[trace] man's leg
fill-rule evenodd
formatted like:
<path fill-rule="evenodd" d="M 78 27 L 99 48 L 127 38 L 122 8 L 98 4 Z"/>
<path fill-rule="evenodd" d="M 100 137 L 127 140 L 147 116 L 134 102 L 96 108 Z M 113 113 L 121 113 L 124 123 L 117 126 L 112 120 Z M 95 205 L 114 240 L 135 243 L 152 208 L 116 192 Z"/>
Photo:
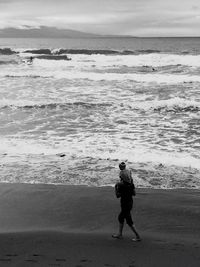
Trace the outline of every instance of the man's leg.
<path fill-rule="evenodd" d="M 136 239 L 132 239 L 135 241 L 141 241 L 140 235 L 139 234 L 136 229 L 135 225 L 129 225 L 131 229 L 134 233 L 136 235 Z"/>
<path fill-rule="evenodd" d="M 125 223 L 119 223 L 119 236 L 122 237 L 123 230 L 124 224 Z"/>
<path fill-rule="evenodd" d="M 118 234 L 113 234 L 112 237 L 115 238 L 121 239 L 122 238 L 124 223 L 124 215 L 122 211 L 121 212 L 118 217 L 119 225 L 119 230 Z"/>
<path fill-rule="evenodd" d="M 132 240 L 136 241 L 141 241 L 140 235 L 139 234 L 136 229 L 135 224 L 134 226 L 131 214 L 131 211 L 129 211 L 128 213 L 127 211 L 126 218 L 127 223 L 135 235 L 136 237 L 136 238 Z"/>

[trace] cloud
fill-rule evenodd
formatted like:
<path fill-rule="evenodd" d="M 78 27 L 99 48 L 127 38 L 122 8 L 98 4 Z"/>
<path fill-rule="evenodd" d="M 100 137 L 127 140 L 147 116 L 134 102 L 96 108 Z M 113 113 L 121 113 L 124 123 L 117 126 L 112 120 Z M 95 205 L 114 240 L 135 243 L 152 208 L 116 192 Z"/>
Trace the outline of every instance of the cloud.
<path fill-rule="evenodd" d="M 0 0 L 0 28 L 11 27 L 23 27 L 23 25 L 27 25 L 31 27 L 39 27 L 40 25 L 49 26 L 53 26 L 61 28 L 69 28 L 96 33 L 107 34 L 126 34 L 141 35 L 148 34 L 168 35 L 170 31 L 174 34 L 179 34 L 190 35 L 191 33 L 196 35 L 200 34 L 197 25 L 199 26 L 199 14 L 200 4 L 199 0 L 167 0 L 169 1 L 160 0 L 100 0 L 68 0 Z"/>

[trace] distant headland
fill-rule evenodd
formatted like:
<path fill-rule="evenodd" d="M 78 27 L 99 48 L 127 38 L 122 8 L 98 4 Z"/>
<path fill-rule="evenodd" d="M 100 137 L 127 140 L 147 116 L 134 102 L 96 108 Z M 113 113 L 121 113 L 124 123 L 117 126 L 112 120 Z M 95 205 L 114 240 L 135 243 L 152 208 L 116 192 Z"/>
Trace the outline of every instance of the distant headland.
<path fill-rule="evenodd" d="M 132 36 L 111 35 L 104 35 L 89 33 L 74 30 L 68 29 L 61 29 L 54 27 L 50 27 L 42 26 L 38 28 L 23 27 L 25 28 L 16 28 L 12 27 L 8 28 L 0 29 L 0 38 L 86 38 L 111 37 L 134 37 Z"/>

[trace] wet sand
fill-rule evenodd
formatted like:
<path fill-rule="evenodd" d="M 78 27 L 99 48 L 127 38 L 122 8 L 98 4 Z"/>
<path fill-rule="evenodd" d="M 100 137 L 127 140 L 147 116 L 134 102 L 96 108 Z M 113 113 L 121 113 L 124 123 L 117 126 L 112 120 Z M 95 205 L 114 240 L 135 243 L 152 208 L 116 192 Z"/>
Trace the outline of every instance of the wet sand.
<path fill-rule="evenodd" d="M 163 266 L 200 267 L 200 211 L 199 206 L 200 194 L 199 190 L 187 190 L 183 189 L 169 190 L 138 189 L 134 204 L 133 217 L 143 242 L 134 242 L 130 239 L 134 236 L 125 224 L 123 240 L 115 240 L 110 236 L 118 230 L 117 216 L 119 211 L 119 200 L 115 198 L 113 187 L 97 187 L 53 185 L 7 184 L 1 184 L 0 189 L 0 266 L 18 266 L 22 267 L 37 266 L 69 266 L 82 267 L 86 266 L 129 267 L 139 267 L 148 266 L 152 267 Z"/>

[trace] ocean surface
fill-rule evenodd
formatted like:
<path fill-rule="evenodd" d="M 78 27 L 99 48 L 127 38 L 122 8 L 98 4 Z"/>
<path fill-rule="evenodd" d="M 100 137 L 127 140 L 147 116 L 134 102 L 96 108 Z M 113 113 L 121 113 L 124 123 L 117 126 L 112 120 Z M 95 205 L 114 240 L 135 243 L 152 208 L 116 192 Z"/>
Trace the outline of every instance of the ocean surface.
<path fill-rule="evenodd" d="M 125 161 L 132 170 L 135 183 L 139 187 L 168 188 L 200 188 L 200 38 L 105 38 L 83 39 L 8 39 L 1 38 L 0 44 L 0 182 L 7 182 L 50 183 L 61 184 L 81 184 L 98 186 L 113 185 L 118 179 L 118 165 L 121 160 Z M 31 56 L 33 61 L 29 62 Z"/>

